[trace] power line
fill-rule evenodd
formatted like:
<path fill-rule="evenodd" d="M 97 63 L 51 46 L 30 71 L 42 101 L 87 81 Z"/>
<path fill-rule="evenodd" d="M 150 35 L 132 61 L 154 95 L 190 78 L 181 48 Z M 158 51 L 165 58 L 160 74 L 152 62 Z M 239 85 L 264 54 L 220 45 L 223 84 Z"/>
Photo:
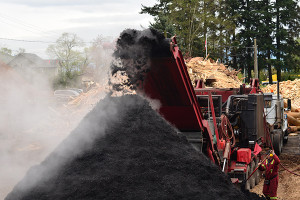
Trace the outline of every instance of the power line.
<path fill-rule="evenodd" d="M 54 42 L 44 41 L 30 40 L 17 39 L 9 38 L 2 38 L 1 36 L 0 40 L 9 40 L 13 41 L 26 42 L 42 43 L 56 43 Z"/>
<path fill-rule="evenodd" d="M 22 20 L 18 19 L 17 18 L 2 14 L 0 14 L 0 18 L 4 18 L 3 19 L 11 21 L 11 22 L 23 27 L 24 28 L 25 26 L 25 28 L 29 28 L 31 29 L 30 31 L 32 30 L 40 32 L 38 33 L 43 33 L 49 36 L 46 36 L 48 37 L 52 37 L 54 36 L 50 36 L 48 35 L 52 33 L 53 34 L 60 35 L 60 33 L 53 31 L 47 31 L 49 32 L 44 31 L 44 29 L 40 27 L 33 25 Z M 27 30 L 29 29 L 25 29 Z"/>
<path fill-rule="evenodd" d="M 53 44 L 57 42 L 46 41 L 36 40 L 27 40 L 21 39 L 7 38 L 0 37 L 0 40 L 8 40 L 13 41 L 24 42 L 39 43 L 46 43 L 51 44 L 51 43 Z M 94 42 L 84 42 L 83 40 L 83 43 L 87 44 L 91 44 Z"/>
<path fill-rule="evenodd" d="M 37 34 L 37 33 L 42 36 L 46 34 L 45 36 L 53 39 L 54 41 L 54 36 L 52 36 L 48 35 L 52 33 L 53 34 L 60 35 L 62 34 L 54 31 L 47 31 L 49 32 L 44 31 L 41 27 L 36 26 L 19 19 L 7 15 L 1 14 L 0 15 L 0 22 L 7 24 L 7 25 L 15 27 L 15 25 L 14 24 L 19 25 L 19 27 L 23 29 L 32 33 Z M 29 40 L 20 39 L 8 38 L 0 38 L 0 40 L 6 40 L 23 42 L 40 43 L 54 43 L 56 42 L 47 41 Z M 83 41 L 84 44 L 89 44 L 94 42 L 87 42 Z M 7 19 L 9 21 L 13 23 L 10 23 L 8 23 Z M 45 33 L 44 34 L 40 34 L 43 33 Z M 59 37 L 58 35 L 57 39 Z"/>

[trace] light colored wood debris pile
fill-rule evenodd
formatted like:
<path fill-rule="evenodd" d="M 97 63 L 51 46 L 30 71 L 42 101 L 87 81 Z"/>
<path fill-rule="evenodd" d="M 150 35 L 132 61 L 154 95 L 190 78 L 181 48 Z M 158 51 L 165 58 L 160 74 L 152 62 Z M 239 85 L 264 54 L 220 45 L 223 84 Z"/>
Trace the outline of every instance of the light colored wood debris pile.
<path fill-rule="evenodd" d="M 280 88 L 280 94 L 284 97 L 282 98 L 287 98 L 291 99 L 293 110 L 300 108 L 300 79 L 295 79 L 297 80 L 291 81 L 290 80 L 286 81 L 280 82 L 279 86 Z M 277 94 L 277 85 L 275 84 L 271 84 L 273 85 L 268 85 L 264 88 L 260 89 L 265 93 L 274 92 L 274 94 Z"/>
<path fill-rule="evenodd" d="M 217 60 L 216 62 L 211 59 L 204 59 L 201 57 L 195 57 L 191 59 L 186 63 L 187 67 L 193 86 L 195 86 L 196 79 L 197 80 L 203 79 L 205 84 L 207 87 L 220 88 L 238 88 L 243 83 L 238 79 L 237 74 L 240 72 L 233 69 L 233 70 L 228 69 L 224 64 L 220 63 Z"/>
<path fill-rule="evenodd" d="M 300 131 L 300 112 L 286 112 L 289 126 L 291 128 L 291 132 L 295 132 Z"/>
<path fill-rule="evenodd" d="M 133 85 L 128 85 L 128 81 L 129 82 L 127 74 L 122 74 L 121 72 L 117 72 L 117 73 L 113 75 L 110 79 L 112 85 L 109 85 L 107 86 L 110 90 L 112 92 L 111 96 L 122 96 L 126 94 L 136 94 L 136 91 L 130 87 Z M 119 90 L 113 89 L 112 86 L 113 85 L 119 85 Z"/>
<path fill-rule="evenodd" d="M 74 106 L 91 105 L 95 105 L 103 96 L 105 91 L 105 87 L 100 85 L 97 82 L 90 90 L 85 93 L 81 93 L 79 96 L 68 102 L 68 106 Z"/>

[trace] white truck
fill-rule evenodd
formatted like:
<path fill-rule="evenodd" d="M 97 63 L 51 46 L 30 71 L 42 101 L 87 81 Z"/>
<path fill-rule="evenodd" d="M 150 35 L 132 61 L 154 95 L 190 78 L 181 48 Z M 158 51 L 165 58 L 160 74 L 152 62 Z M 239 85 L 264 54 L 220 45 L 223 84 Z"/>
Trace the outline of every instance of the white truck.
<path fill-rule="evenodd" d="M 282 151 L 283 144 L 287 142 L 289 132 L 287 120 L 287 115 L 283 112 L 285 111 L 284 106 L 284 102 L 282 96 L 278 94 L 268 93 L 264 93 L 264 102 L 265 106 L 264 107 L 266 118 L 267 123 L 269 124 L 269 128 L 271 140 L 276 154 L 279 155 Z M 277 89 L 279 86 L 279 84 L 277 84 Z M 287 108 L 287 110 L 289 109 L 291 108 Z"/>

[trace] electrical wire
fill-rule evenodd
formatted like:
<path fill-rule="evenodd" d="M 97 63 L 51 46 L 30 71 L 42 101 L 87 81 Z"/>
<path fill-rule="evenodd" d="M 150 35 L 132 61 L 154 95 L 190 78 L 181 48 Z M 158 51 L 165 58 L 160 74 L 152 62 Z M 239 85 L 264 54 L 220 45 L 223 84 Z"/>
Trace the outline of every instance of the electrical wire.
<path fill-rule="evenodd" d="M 31 40 L 16 39 L 10 38 L 2 38 L 1 36 L 0 40 L 9 40 L 23 42 L 29 42 L 44 43 L 54 43 L 56 42 L 45 41 Z"/>
<path fill-rule="evenodd" d="M 44 31 L 43 28 L 33 25 L 24 21 L 11 16 L 5 15 L 1 13 L 0 16 L 0 22 L 8 25 L 13 27 L 17 27 L 14 25 L 17 25 L 24 30 L 35 34 L 38 34 L 44 37 L 44 36 L 54 39 L 52 40 L 56 40 L 56 39 L 62 34 L 54 31 Z M 11 38 L 7 38 L 1 37 L 0 40 L 6 40 L 22 42 L 41 43 L 55 43 L 57 42 L 47 41 L 31 40 L 17 39 Z M 54 36 L 49 36 L 50 33 L 57 35 L 57 38 L 55 39 Z M 94 42 L 87 42 L 83 41 L 84 44 L 91 44 Z M 14 24 L 9 23 L 8 21 L 12 22 Z M 40 34 L 43 33 L 45 34 Z"/>
<path fill-rule="evenodd" d="M 36 26 L 22 20 L 18 19 L 17 18 L 2 14 L 0 14 L 0 18 L 4 19 L 6 23 L 8 21 L 9 21 L 19 26 L 20 27 L 25 27 L 25 30 L 27 30 L 31 32 L 32 32 L 32 30 L 36 31 L 40 33 L 44 33 L 47 37 L 54 37 L 52 36 L 48 36 L 51 34 L 59 35 L 62 34 L 54 31 L 44 31 L 44 29 L 40 27 Z"/>
<path fill-rule="evenodd" d="M 53 43 L 53 44 L 57 42 L 46 41 L 36 40 L 26 40 L 22 39 L 8 38 L 0 37 L 0 40 L 8 40 L 20 42 L 24 42 L 39 43 L 49 43 L 49 44 Z M 87 42 L 83 41 L 84 44 L 91 44 L 94 42 Z"/>

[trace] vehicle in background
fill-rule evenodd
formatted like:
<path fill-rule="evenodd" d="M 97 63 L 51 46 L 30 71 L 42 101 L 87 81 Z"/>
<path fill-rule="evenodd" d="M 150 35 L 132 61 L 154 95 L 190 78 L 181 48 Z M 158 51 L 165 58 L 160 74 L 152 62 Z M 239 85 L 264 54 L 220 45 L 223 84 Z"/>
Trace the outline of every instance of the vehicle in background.
<path fill-rule="evenodd" d="M 73 90 L 79 93 L 80 95 L 83 91 L 83 89 L 75 88 L 70 88 L 67 90 Z"/>
<path fill-rule="evenodd" d="M 277 74 L 273 74 L 272 77 L 272 84 L 277 84 Z M 264 85 L 268 85 L 269 83 L 269 79 L 268 77 L 266 81 L 262 81 L 261 84 Z"/>
<path fill-rule="evenodd" d="M 80 95 L 77 91 L 69 89 L 65 90 L 55 90 L 54 92 L 54 96 L 57 101 L 62 102 L 66 102 L 71 100 L 75 98 Z"/>

